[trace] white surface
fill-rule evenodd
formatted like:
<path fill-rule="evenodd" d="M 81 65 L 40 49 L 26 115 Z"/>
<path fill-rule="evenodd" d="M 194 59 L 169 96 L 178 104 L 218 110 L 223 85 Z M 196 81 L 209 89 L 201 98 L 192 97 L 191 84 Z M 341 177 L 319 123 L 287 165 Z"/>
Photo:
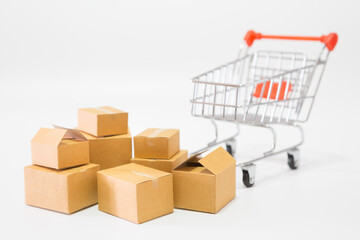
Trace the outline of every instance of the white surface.
<path fill-rule="evenodd" d="M 359 120 L 359 62 L 358 1 L 303 1 L 296 3 L 289 1 L 228 1 L 210 2 L 180 1 L 173 3 L 166 1 L 121 2 L 117 1 L 24 1 L 2 0 L 0 4 L 0 48 L 1 160 L 0 239 L 26 238 L 31 239 L 62 239 L 69 238 L 94 239 L 143 237 L 147 239 L 158 238 L 186 238 L 196 235 L 200 237 L 228 234 L 233 238 L 320 239 L 359 239 L 360 203 Z M 284 154 L 258 164 L 256 185 L 250 189 L 243 188 L 240 170 L 237 176 L 237 197 L 216 215 L 180 210 L 175 210 L 173 214 L 140 225 L 136 225 L 98 211 L 95 206 L 69 216 L 24 205 L 23 167 L 30 164 L 30 140 L 39 128 L 53 123 L 71 127 L 76 125 L 76 109 L 81 107 L 109 105 L 129 111 L 131 132 L 135 134 L 148 127 L 181 128 L 181 148 L 193 150 L 205 144 L 212 136 L 210 123 L 205 120 L 191 117 L 189 99 L 192 92 L 191 77 L 203 71 L 233 59 L 244 35 L 248 28 L 267 33 L 306 35 L 319 35 L 334 31 L 340 35 L 339 43 L 330 59 L 310 121 L 304 125 L 306 138 L 302 149 L 302 160 L 300 170 L 289 171 Z M 265 146 L 267 138 L 257 142 L 256 137 L 265 136 L 262 131 L 244 127 L 238 150 L 246 155 Z M 224 125 L 226 131 L 232 129 Z M 286 138 L 289 132 L 283 132 Z"/>

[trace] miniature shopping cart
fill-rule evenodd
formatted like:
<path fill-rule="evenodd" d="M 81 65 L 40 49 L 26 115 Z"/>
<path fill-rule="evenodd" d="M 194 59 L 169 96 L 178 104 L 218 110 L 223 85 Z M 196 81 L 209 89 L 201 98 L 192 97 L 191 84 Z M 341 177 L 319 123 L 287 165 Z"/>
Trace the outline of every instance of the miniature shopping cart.
<path fill-rule="evenodd" d="M 238 162 L 237 166 L 241 167 L 243 174 L 243 183 L 250 188 L 255 182 L 255 162 L 276 154 L 287 152 L 288 158 L 288 164 L 291 169 L 297 169 L 299 165 L 299 152 L 298 148 L 303 142 L 304 133 L 299 123 L 303 123 L 308 120 L 328 58 L 329 54 L 334 48 L 337 42 L 337 34 L 333 33 L 319 37 L 303 37 L 263 35 L 250 30 L 244 38 L 245 42 L 241 48 L 236 60 L 204 73 L 193 78 L 194 88 L 192 103 L 192 115 L 210 119 L 215 128 L 215 139 L 207 144 L 205 148 L 200 149 L 194 153 L 200 152 L 206 149 L 222 143 L 226 143 L 226 150 L 234 156 L 236 145 L 235 137 L 239 136 L 239 124 L 246 124 L 267 129 L 272 133 L 273 144 L 270 150 L 265 152 L 259 157 L 242 162 Z M 302 40 L 313 41 L 319 41 L 324 44 L 317 58 L 313 60 L 303 53 L 272 51 L 260 51 L 250 52 L 253 41 L 260 39 Z M 280 124 L 299 129 L 301 139 L 297 144 L 281 149 L 276 149 L 277 137 L 273 124 Z M 222 140 L 218 140 L 217 120 L 232 122 L 236 124 L 237 132 L 233 135 Z"/>

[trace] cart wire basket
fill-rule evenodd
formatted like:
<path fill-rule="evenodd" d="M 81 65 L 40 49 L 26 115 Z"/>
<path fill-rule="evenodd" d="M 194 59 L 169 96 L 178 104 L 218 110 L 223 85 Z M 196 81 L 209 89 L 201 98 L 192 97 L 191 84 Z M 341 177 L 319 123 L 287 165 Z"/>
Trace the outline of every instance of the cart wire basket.
<path fill-rule="evenodd" d="M 297 169 L 299 165 L 299 147 L 303 142 L 304 132 L 300 125 L 308 120 L 330 52 L 335 48 L 338 38 L 336 33 L 332 33 L 318 37 L 281 36 L 265 35 L 252 31 L 248 31 L 244 38 L 244 42 L 235 60 L 199 75 L 191 79 L 194 85 L 191 111 L 193 116 L 210 119 L 215 128 L 215 139 L 208 143 L 205 147 L 194 152 L 195 154 L 219 144 L 226 143 L 226 150 L 234 156 L 236 149 L 236 138 L 239 134 L 239 124 L 246 124 L 267 129 L 271 132 L 273 139 L 272 147 L 260 156 L 243 162 L 237 162 L 237 166 L 242 168 L 244 186 L 251 187 L 255 182 L 256 167 L 255 162 L 276 154 L 287 152 L 288 158 L 288 164 L 291 169 Z M 293 52 L 271 51 L 250 51 L 254 41 L 261 39 L 293 40 L 304 41 L 319 41 L 324 44 L 317 58 L 313 60 L 303 53 Z M 280 124 L 296 128 L 300 131 L 301 140 L 297 144 L 281 149 L 277 149 L 277 136 L 272 124 Z M 218 132 L 217 121 L 225 121 L 235 123 L 238 131 L 231 136 L 221 140 L 218 139 Z"/>

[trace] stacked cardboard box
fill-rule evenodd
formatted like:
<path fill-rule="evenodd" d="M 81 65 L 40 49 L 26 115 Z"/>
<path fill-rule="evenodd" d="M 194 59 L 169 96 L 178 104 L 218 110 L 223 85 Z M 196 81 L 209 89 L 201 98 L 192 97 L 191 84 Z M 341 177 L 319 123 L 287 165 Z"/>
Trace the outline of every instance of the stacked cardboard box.
<path fill-rule="evenodd" d="M 134 158 L 130 159 L 132 163 L 140 164 L 146 166 L 167 172 L 172 173 L 173 170 L 187 160 L 188 156 L 188 150 L 180 150 L 179 143 L 179 129 L 158 129 L 152 128 L 144 131 L 134 137 Z"/>
<path fill-rule="evenodd" d="M 130 159 L 132 158 L 132 139 L 131 134 L 128 128 L 128 113 L 111 107 L 106 106 L 104 107 L 78 109 L 78 128 L 89 142 L 90 162 L 100 165 L 100 170 L 111 168 L 125 164 L 130 163 Z"/>
<path fill-rule="evenodd" d="M 77 211 L 97 203 L 97 181 L 96 174 L 99 169 L 98 164 L 89 164 L 89 143 L 83 135 L 79 131 L 70 129 L 57 129 L 41 128 L 34 137 L 31 142 L 32 162 L 34 165 L 28 166 L 24 168 L 25 185 L 25 200 L 28 205 L 34 206 L 70 214 Z"/>
<path fill-rule="evenodd" d="M 187 151 L 179 149 L 179 130 L 175 129 L 148 129 L 134 137 L 134 147 L 135 157 L 131 161 L 132 163 L 98 172 L 99 210 L 125 219 L 137 223 L 141 223 L 173 212 L 174 203 L 173 200 L 173 180 L 171 172 L 176 167 L 183 163 L 187 158 Z"/>

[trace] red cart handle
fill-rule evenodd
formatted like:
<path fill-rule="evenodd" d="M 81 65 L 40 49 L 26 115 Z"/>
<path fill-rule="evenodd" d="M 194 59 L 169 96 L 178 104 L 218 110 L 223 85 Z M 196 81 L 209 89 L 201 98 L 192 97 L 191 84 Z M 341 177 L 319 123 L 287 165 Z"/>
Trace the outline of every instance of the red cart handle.
<path fill-rule="evenodd" d="M 337 43 L 338 37 L 336 33 L 331 33 L 327 35 L 323 35 L 319 37 L 296 36 L 287 36 L 267 35 L 262 35 L 261 33 L 257 33 L 251 30 L 249 31 L 248 31 L 244 38 L 244 39 L 246 43 L 249 47 L 252 46 L 253 43 L 255 39 L 273 39 L 294 40 L 315 41 L 319 41 L 325 44 L 329 51 L 332 51 L 335 47 Z"/>

